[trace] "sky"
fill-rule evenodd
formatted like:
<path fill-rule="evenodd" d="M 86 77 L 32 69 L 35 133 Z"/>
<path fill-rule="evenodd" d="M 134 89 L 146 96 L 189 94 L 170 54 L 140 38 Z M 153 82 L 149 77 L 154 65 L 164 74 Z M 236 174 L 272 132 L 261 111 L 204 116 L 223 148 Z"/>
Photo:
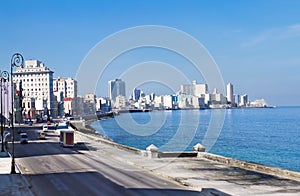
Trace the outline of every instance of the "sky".
<path fill-rule="evenodd" d="M 196 0 L 134 1 L 57 0 L 0 1 L 0 70 L 10 70 L 10 60 L 13 53 L 19 52 L 27 59 L 37 59 L 43 61 L 47 67 L 54 71 L 54 76 L 75 78 L 80 65 L 92 49 L 102 40 L 115 33 L 125 29 L 143 25 L 157 25 L 171 27 L 184 32 L 196 39 L 206 48 L 218 66 L 225 83 L 233 82 L 235 94 L 248 94 L 251 100 L 263 98 L 271 105 L 300 105 L 300 1 L 294 0 L 256 0 L 248 1 Z M 157 48 L 144 48 L 130 51 L 121 55 L 112 62 L 99 81 L 96 91 L 97 96 L 107 96 L 107 81 L 118 77 L 131 66 L 137 63 L 147 61 L 159 61 L 171 64 L 184 73 L 191 81 L 195 79 L 199 82 L 205 82 L 201 75 L 197 75 L 187 60 L 169 51 Z M 163 85 L 145 85 L 140 87 L 147 93 L 154 91 L 158 94 L 169 93 L 170 89 Z"/>

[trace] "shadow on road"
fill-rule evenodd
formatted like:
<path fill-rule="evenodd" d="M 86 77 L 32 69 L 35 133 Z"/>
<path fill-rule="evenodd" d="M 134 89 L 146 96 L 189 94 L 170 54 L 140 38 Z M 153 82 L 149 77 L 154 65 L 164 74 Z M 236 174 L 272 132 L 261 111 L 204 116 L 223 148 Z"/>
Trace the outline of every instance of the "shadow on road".
<path fill-rule="evenodd" d="M 31 185 L 31 189 L 35 195 L 57 195 L 55 196 L 63 195 L 61 196 L 70 195 L 144 195 L 170 195 L 174 196 L 179 195 L 215 195 L 224 196 L 229 195 L 215 189 L 203 189 L 201 192 L 183 189 L 179 189 L 167 188 L 163 189 L 159 188 L 134 188 L 134 186 L 129 183 L 128 187 L 124 187 L 109 179 L 99 173 L 95 172 L 77 172 L 75 173 L 55 173 L 47 174 L 29 175 L 25 175 Z M 146 182 L 146 186 L 148 186 Z"/>
<path fill-rule="evenodd" d="M 44 140 L 40 142 L 34 142 L 30 141 L 28 142 L 30 143 L 26 144 L 15 143 L 15 156 L 16 158 L 20 158 L 36 156 L 46 156 L 64 154 L 79 154 L 79 151 L 89 150 L 89 151 L 93 150 L 97 150 L 96 149 L 90 146 L 89 147 L 87 143 L 83 143 L 79 145 L 76 145 L 72 148 L 64 148 L 57 142 L 50 141 L 48 142 Z M 8 150 L 11 154 L 11 145 Z"/>

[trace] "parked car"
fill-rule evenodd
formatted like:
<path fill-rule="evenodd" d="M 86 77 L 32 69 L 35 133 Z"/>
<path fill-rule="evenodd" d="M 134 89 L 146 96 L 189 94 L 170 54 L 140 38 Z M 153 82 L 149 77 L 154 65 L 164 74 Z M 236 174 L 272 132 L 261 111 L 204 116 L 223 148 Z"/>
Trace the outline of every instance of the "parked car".
<path fill-rule="evenodd" d="M 46 133 L 44 132 L 40 132 L 39 135 L 39 139 L 46 139 Z"/>
<path fill-rule="evenodd" d="M 48 125 L 43 125 L 43 127 L 42 131 L 48 131 Z"/>
<path fill-rule="evenodd" d="M 20 136 L 20 143 L 23 144 L 27 144 L 28 142 L 28 138 L 27 133 L 21 133 Z"/>

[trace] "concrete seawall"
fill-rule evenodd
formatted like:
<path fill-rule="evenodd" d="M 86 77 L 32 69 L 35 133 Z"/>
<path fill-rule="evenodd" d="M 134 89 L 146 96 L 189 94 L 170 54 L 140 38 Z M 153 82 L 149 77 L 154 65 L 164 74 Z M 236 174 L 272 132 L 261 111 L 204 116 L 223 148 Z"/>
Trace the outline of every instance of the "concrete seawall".
<path fill-rule="evenodd" d="M 226 165 L 237 168 L 269 175 L 282 178 L 293 180 L 300 182 L 300 172 L 293 171 L 265 165 L 256 163 L 239 160 L 231 158 L 204 152 L 198 152 L 198 154 L 194 152 L 158 152 L 158 158 L 182 157 L 193 157 L 202 158 L 217 162 Z M 146 157 L 150 157 L 148 151 L 135 148 L 120 144 L 114 142 L 96 133 L 90 126 L 84 127 L 77 123 L 72 123 L 77 129 L 77 130 L 83 133 L 88 137 L 93 140 L 113 146 L 120 149 L 126 150 L 139 155 Z"/>
<path fill-rule="evenodd" d="M 257 172 L 274 176 L 284 178 L 295 180 L 300 182 L 300 172 L 293 171 L 265 165 L 256 163 L 239 160 L 227 157 L 217 155 L 209 153 L 198 153 L 198 157 L 205 158 L 211 160 L 228 165 L 234 167 Z"/>

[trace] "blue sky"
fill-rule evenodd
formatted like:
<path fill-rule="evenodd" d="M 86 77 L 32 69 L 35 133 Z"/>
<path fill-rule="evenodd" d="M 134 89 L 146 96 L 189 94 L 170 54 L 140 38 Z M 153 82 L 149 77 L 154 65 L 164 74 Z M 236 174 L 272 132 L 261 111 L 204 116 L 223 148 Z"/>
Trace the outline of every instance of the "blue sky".
<path fill-rule="evenodd" d="M 251 99 L 265 98 L 270 105 L 300 105 L 300 6 L 300 1 L 290 0 L 215 1 L 211 0 L 203 1 L 173 1 L 79 1 L 65 0 L 35 1 L 30 0 L 26 1 L 0 1 L 0 62 L 1 70 L 9 70 L 10 59 L 13 53 L 20 52 L 27 59 L 38 59 L 42 61 L 55 72 L 55 76 L 74 77 L 79 66 L 92 47 L 107 36 L 126 28 L 142 25 L 163 25 L 176 28 L 189 34 L 203 44 L 214 58 L 219 67 L 225 82 L 233 82 L 236 93 L 242 94 L 247 93 Z M 127 61 L 137 62 L 145 60 L 158 60 L 172 62 L 177 58 L 165 51 L 153 50 L 149 49 L 142 52 L 134 51 L 130 54 L 125 54 L 112 64 L 105 77 L 98 85 L 97 95 L 107 95 L 107 85 L 106 81 L 118 77 L 120 64 Z M 182 59 L 182 69 L 186 69 L 187 75 L 201 82 L 201 77 L 193 76 L 192 71 L 185 67 Z M 162 89 L 156 89 L 161 93 Z"/>

